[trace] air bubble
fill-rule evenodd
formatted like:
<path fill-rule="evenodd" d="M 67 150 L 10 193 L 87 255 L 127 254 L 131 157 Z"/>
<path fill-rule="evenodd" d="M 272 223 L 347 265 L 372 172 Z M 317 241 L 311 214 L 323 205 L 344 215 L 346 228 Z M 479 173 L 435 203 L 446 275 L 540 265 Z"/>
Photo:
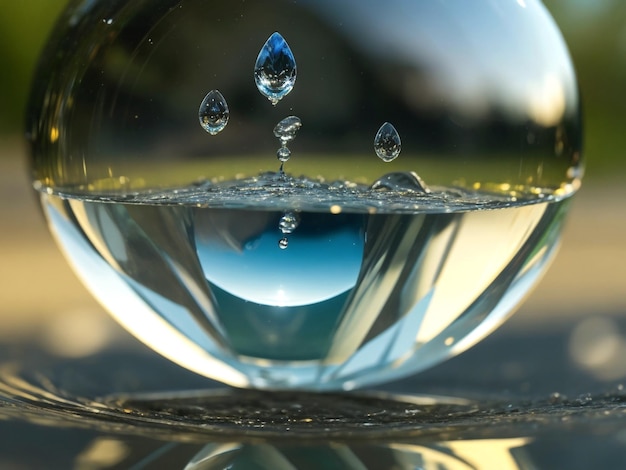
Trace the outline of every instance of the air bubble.
<path fill-rule="evenodd" d="M 255 82 L 259 91 L 265 96 L 275 105 L 292 90 L 295 83 L 297 70 L 294 56 L 290 48 L 284 38 L 278 32 L 274 32 L 269 38 L 263 46 L 256 60 L 254 72 Z"/>
<path fill-rule="evenodd" d="M 299 224 L 299 217 L 296 213 L 292 212 L 286 212 L 281 218 L 279 222 L 279 228 L 283 234 L 289 234 L 293 232 L 297 228 Z"/>
<path fill-rule="evenodd" d="M 386 162 L 390 162 L 397 158 L 401 150 L 401 142 L 399 134 L 393 125 L 386 121 L 380 128 L 376 134 L 374 141 L 374 148 L 377 155 L 380 159 Z"/>
<path fill-rule="evenodd" d="M 199 121 L 201 125 L 209 134 L 214 135 L 222 131 L 227 125 L 229 118 L 229 111 L 228 106 L 224 97 L 218 90 L 211 90 L 205 97 L 202 102 L 199 109 Z"/>

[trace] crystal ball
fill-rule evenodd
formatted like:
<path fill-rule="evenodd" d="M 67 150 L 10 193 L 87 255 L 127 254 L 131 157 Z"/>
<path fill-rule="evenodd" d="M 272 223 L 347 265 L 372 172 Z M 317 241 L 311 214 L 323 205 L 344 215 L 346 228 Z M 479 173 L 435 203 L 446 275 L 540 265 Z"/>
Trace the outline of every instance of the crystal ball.
<path fill-rule="evenodd" d="M 575 74 L 564 40 L 543 4 L 537 0 L 450 2 L 330 0 L 220 2 L 199 0 L 72 1 L 59 20 L 39 61 L 26 120 L 33 180 L 54 237 L 84 284 L 123 326 L 158 353 L 199 374 L 234 386 L 273 389 L 346 390 L 401 378 L 434 365 L 467 349 L 501 324 L 544 271 L 558 243 L 565 213 L 582 177 L 580 104 Z"/>

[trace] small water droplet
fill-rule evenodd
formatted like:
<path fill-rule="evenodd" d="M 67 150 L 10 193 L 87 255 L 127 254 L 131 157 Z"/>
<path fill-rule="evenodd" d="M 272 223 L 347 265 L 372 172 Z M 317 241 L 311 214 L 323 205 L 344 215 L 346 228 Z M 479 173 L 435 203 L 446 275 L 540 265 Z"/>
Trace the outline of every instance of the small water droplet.
<path fill-rule="evenodd" d="M 281 162 L 285 162 L 289 160 L 291 153 L 290 149 L 288 147 L 284 146 L 280 147 L 277 151 L 277 157 Z"/>
<path fill-rule="evenodd" d="M 269 38 L 263 46 L 256 60 L 254 72 L 255 82 L 260 92 L 265 96 L 275 105 L 292 90 L 295 83 L 297 70 L 294 56 L 290 48 L 284 38 L 278 32 L 274 32 Z"/>
<path fill-rule="evenodd" d="M 199 120 L 202 127 L 211 135 L 215 135 L 225 128 L 229 119 L 229 110 L 225 99 L 221 93 L 217 90 L 211 90 L 205 97 L 202 102 L 199 109 Z"/>
<path fill-rule="evenodd" d="M 275 136 L 280 139 L 281 143 L 285 144 L 295 139 L 297 131 L 302 127 L 301 121 L 298 117 L 294 116 L 288 116 L 280 121 L 275 127 L 273 131 Z"/>
<path fill-rule="evenodd" d="M 390 162 L 397 158 L 401 150 L 401 142 L 399 134 L 393 125 L 386 121 L 380 128 L 376 134 L 374 141 L 374 148 L 376 153 L 379 158 L 386 162 Z"/>
<path fill-rule="evenodd" d="M 561 394 L 557 392 L 553 392 L 555 393 L 550 394 L 549 399 L 550 404 L 557 405 L 555 404 L 560 404 L 564 403 L 567 399 L 566 397 Z"/>
<path fill-rule="evenodd" d="M 430 191 L 426 185 L 418 175 L 414 172 L 393 172 L 385 175 L 380 178 L 369 187 L 373 190 L 408 191 L 422 193 L 429 193 Z"/>
<path fill-rule="evenodd" d="M 284 250 L 285 249 L 288 247 L 288 242 L 289 244 L 287 237 L 280 239 L 278 243 L 279 247 Z"/>
<path fill-rule="evenodd" d="M 289 234 L 293 232 L 297 228 L 299 224 L 299 218 L 297 214 L 293 212 L 286 212 L 281 218 L 279 222 L 279 228 L 283 234 Z"/>
<path fill-rule="evenodd" d="M 287 146 L 290 141 L 294 140 L 298 131 L 302 125 L 301 120 L 295 116 L 288 116 L 280 121 L 275 127 L 273 132 L 276 137 L 279 138 L 281 145 L 277 152 L 277 157 L 281 162 L 280 172 L 283 173 L 283 163 L 289 160 L 291 153 Z"/>

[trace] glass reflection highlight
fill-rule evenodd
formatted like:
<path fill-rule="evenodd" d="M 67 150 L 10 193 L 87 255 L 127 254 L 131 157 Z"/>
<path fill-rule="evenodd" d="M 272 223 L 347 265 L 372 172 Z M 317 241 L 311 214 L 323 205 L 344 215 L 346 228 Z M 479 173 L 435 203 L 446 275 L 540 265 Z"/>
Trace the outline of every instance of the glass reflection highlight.
<path fill-rule="evenodd" d="M 229 468 L 287 470 L 307 469 L 312 468 L 366 470 L 391 469 L 454 470 L 530 470 L 534 468 L 529 461 L 522 448 L 532 440 L 524 438 L 454 441 L 422 445 L 402 444 L 375 444 L 355 443 L 351 444 L 331 443 L 300 445 L 279 444 L 272 442 L 253 444 L 227 443 L 221 444 L 207 444 L 187 465 L 184 470 L 213 470 Z"/>

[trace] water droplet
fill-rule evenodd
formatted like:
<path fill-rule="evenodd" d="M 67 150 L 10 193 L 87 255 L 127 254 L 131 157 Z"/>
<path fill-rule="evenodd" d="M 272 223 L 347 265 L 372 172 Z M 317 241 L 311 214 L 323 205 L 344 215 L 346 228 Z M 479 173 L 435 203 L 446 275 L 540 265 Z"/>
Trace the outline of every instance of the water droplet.
<path fill-rule="evenodd" d="M 280 121 L 275 127 L 273 131 L 275 136 L 281 140 L 281 143 L 285 144 L 295 139 L 297 131 L 302 127 L 301 121 L 298 117 L 294 116 L 288 116 Z"/>
<path fill-rule="evenodd" d="M 286 162 L 290 158 L 291 152 L 287 147 L 287 143 L 295 139 L 297 131 L 301 128 L 302 124 L 300 119 L 295 116 L 288 116 L 280 121 L 275 127 L 273 132 L 276 137 L 280 139 L 281 145 L 277 152 L 277 158 L 282 162 L 281 165 L 280 172 L 283 173 L 283 167 L 282 163 Z"/>
<path fill-rule="evenodd" d="M 277 151 L 277 157 L 281 162 L 285 162 L 289 160 L 291 153 L 290 149 L 288 147 L 284 146 L 280 147 Z"/>
<path fill-rule="evenodd" d="M 567 401 L 567 397 L 557 392 L 553 392 L 555 393 L 550 394 L 549 399 L 550 404 L 559 404 L 563 403 Z"/>
<path fill-rule="evenodd" d="M 430 191 L 426 185 L 418 175 L 414 172 L 393 172 L 385 175 L 380 178 L 369 187 L 373 190 L 409 191 L 423 193 L 429 193 Z"/>
<path fill-rule="evenodd" d="M 287 238 L 286 237 L 279 240 L 278 244 L 280 248 L 281 249 L 285 249 L 288 247 L 288 243 L 289 243 Z"/>
<path fill-rule="evenodd" d="M 390 162 L 398 157 L 401 150 L 401 142 L 399 134 L 393 125 L 386 121 L 380 128 L 376 134 L 374 141 L 374 148 L 376 153 L 379 158 L 386 162 Z"/>
<path fill-rule="evenodd" d="M 199 120 L 201 125 L 206 131 L 212 135 L 215 135 L 224 129 L 228 122 L 229 118 L 229 110 L 225 99 L 221 93 L 217 90 L 211 90 L 205 97 L 202 102 L 199 109 Z"/>
<path fill-rule="evenodd" d="M 296 213 L 292 212 L 286 212 L 281 218 L 279 222 L 279 228 L 283 234 L 289 234 L 293 232 L 297 228 L 299 224 L 299 217 Z"/>
<path fill-rule="evenodd" d="M 274 32 L 269 38 L 263 46 L 256 60 L 254 72 L 255 82 L 260 92 L 265 96 L 275 105 L 292 90 L 296 79 L 296 63 L 293 53 L 284 39 L 278 32 Z"/>

